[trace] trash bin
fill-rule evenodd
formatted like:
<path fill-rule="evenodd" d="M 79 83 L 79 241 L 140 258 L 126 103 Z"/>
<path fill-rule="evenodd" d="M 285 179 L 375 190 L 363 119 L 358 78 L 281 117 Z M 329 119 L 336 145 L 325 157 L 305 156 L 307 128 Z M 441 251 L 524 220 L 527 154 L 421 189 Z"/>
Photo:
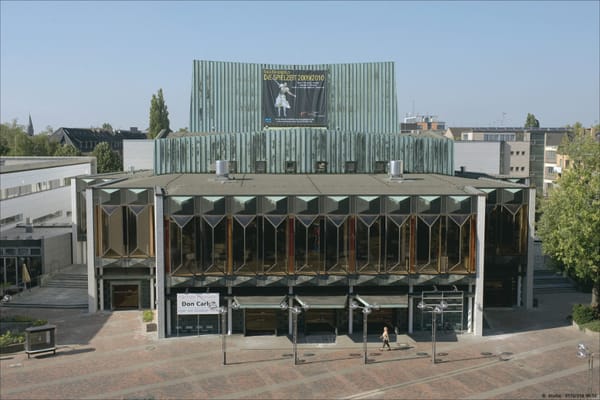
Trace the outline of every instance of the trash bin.
<path fill-rule="evenodd" d="M 46 325 L 31 327 L 25 329 L 26 336 L 25 349 L 29 359 L 31 353 L 32 354 L 52 351 L 54 355 L 56 351 L 56 345 L 55 334 L 56 326 L 54 325 L 46 324 Z"/>

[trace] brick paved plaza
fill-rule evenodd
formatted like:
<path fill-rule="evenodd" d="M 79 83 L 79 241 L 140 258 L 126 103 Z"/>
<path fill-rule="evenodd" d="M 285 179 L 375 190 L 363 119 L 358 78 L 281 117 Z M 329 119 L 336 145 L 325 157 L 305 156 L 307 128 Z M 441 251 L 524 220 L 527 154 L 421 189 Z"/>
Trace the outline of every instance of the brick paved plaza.
<path fill-rule="evenodd" d="M 599 398 L 600 339 L 597 334 L 584 333 L 573 327 L 567 318 L 573 303 L 589 301 L 589 295 L 572 293 L 538 296 L 540 306 L 533 310 L 488 310 L 485 315 L 490 327 L 484 337 L 478 338 L 468 335 L 441 334 L 437 347 L 439 363 L 432 366 L 430 335 L 400 336 L 392 345 L 393 351 L 378 352 L 379 343 L 375 332 L 369 339 L 369 364 L 363 364 L 362 335 L 338 337 L 335 343 L 302 340 L 297 350 L 301 363 L 294 367 L 290 339 L 284 336 L 227 337 L 227 365 L 222 365 L 221 336 L 214 335 L 157 340 L 156 333 L 146 333 L 140 311 L 88 314 L 80 310 L 33 309 L 1 308 L 2 314 L 26 314 L 44 318 L 57 325 L 57 354 L 42 354 L 28 358 L 24 352 L 2 355 L 0 398 L 5 399 L 192 399 L 264 399 L 461 398 L 533 398 L 548 399 Z M 588 375 L 588 362 L 576 357 L 577 343 L 584 343 L 597 353 L 592 377 Z"/>

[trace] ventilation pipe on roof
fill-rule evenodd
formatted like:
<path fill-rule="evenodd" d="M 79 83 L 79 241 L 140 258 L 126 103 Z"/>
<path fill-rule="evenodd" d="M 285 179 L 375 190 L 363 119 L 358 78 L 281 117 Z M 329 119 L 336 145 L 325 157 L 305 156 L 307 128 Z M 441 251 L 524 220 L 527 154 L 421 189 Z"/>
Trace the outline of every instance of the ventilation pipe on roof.
<path fill-rule="evenodd" d="M 401 160 L 393 160 L 389 162 L 389 176 L 390 180 L 402 181 L 403 177 L 403 161 Z"/>
<path fill-rule="evenodd" d="M 229 178 L 229 164 L 227 160 L 217 160 L 216 163 L 216 178 L 219 179 L 225 179 L 225 180 Z"/>

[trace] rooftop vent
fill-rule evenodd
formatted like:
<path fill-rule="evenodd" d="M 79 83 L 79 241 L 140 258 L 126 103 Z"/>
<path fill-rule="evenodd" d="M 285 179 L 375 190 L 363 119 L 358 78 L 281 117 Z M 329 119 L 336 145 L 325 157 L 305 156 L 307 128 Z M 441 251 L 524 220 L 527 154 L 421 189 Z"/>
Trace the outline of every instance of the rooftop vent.
<path fill-rule="evenodd" d="M 390 180 L 402 180 L 403 178 L 403 161 L 401 160 L 392 160 L 389 164 L 389 176 Z"/>
<path fill-rule="evenodd" d="M 229 168 L 228 161 L 226 160 L 217 160 L 216 163 L 216 175 L 217 179 L 228 179 L 229 175 Z"/>

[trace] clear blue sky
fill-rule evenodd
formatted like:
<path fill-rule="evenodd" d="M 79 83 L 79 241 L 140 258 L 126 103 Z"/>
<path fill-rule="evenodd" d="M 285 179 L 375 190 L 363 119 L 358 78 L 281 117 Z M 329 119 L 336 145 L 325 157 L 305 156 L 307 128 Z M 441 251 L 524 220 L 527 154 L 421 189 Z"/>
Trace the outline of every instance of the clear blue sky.
<path fill-rule="evenodd" d="M 342 1 L 328 2 L 193 2 L 115 2 L 22 2 L 1 0 L 0 118 L 3 123 L 16 119 L 24 126 L 30 113 L 37 133 L 47 126 L 89 127 L 108 122 L 116 128 L 125 129 L 134 126 L 147 130 L 149 105 L 152 94 L 162 87 L 169 110 L 172 130 L 188 126 L 193 59 L 258 63 L 301 64 L 394 61 L 396 65 L 399 112 L 401 116 L 412 112 L 437 115 L 450 126 L 522 126 L 528 112 L 535 114 L 543 126 L 563 126 L 578 121 L 587 126 L 600 121 L 600 1 L 570 2 L 551 1 L 516 2 L 409 2 L 399 1 L 377 2 Z"/>

